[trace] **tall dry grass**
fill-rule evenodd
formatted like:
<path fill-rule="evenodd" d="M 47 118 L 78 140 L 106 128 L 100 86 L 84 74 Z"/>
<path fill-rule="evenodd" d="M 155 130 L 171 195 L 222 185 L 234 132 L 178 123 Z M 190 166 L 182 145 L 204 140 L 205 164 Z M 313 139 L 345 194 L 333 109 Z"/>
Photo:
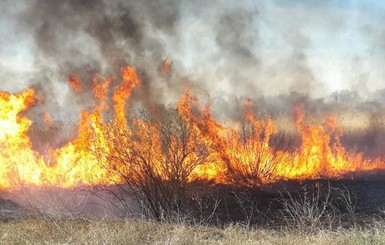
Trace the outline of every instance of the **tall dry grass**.
<path fill-rule="evenodd" d="M 251 244 L 345 244 L 385 244 L 385 224 L 375 222 L 368 228 L 338 229 L 334 230 L 326 229 L 320 229 L 316 232 L 311 233 L 301 232 L 297 230 L 276 230 L 265 228 L 247 228 L 237 225 L 232 225 L 222 228 L 203 226 L 190 226 L 182 224 L 168 224 L 138 220 L 97 220 L 99 221 L 68 219 L 57 219 L 45 217 L 38 217 L 25 220 L 15 220 L 7 222 L 0 222 L 0 238 L 1 244 L 136 244 L 226 244 L 230 245 Z"/>

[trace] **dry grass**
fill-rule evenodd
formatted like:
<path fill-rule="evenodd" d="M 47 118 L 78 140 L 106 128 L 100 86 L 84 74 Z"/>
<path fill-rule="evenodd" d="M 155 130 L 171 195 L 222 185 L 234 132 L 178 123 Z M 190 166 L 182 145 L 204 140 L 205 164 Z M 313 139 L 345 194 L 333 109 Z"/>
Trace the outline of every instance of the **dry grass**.
<path fill-rule="evenodd" d="M 0 222 L 0 244 L 136 244 L 227 244 L 231 245 L 256 244 L 373 244 L 385 244 L 385 225 L 378 223 L 373 224 L 372 228 L 361 229 L 357 228 L 348 230 L 342 229 L 334 231 L 328 230 L 320 230 L 314 233 L 305 233 L 290 231 L 280 231 L 269 229 L 255 228 L 257 229 L 247 229 L 237 225 L 232 225 L 225 228 L 202 227 L 190 226 L 179 224 L 161 224 L 153 222 L 129 220 L 125 221 L 99 220 L 101 221 L 77 220 L 45 218 L 34 218 L 26 220 L 17 220 L 6 222 Z"/>

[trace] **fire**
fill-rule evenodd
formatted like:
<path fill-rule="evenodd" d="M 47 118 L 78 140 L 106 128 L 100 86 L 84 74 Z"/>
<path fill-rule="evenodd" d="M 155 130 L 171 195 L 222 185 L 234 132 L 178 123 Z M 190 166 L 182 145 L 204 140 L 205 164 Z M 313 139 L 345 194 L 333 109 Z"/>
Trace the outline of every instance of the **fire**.
<path fill-rule="evenodd" d="M 126 101 L 130 96 L 134 87 L 138 85 L 139 85 L 140 82 L 137 76 L 135 69 L 130 67 L 126 67 L 128 68 L 122 69 L 122 71 L 123 81 L 119 87 L 115 92 L 113 95 L 112 99 L 114 103 L 115 118 L 118 125 L 124 128 L 127 124 L 126 119 L 126 114 L 125 107 Z"/>
<path fill-rule="evenodd" d="M 44 113 L 44 118 L 43 118 L 45 123 L 48 125 L 52 125 L 53 121 L 51 115 L 47 112 Z"/>
<path fill-rule="evenodd" d="M 161 72 L 164 74 L 166 74 L 170 73 L 171 69 L 171 63 L 167 58 L 163 60 L 162 65 Z"/>
<path fill-rule="evenodd" d="M 0 172 L 0 190 L 13 190 L 24 186 L 73 188 L 81 186 L 104 185 L 112 185 L 125 182 L 122 174 L 133 175 L 132 179 L 140 179 L 140 173 L 145 168 L 152 168 L 153 173 L 165 180 L 172 181 L 177 177 L 191 181 L 199 180 L 250 187 L 254 187 L 279 180 L 296 179 L 338 178 L 351 172 L 385 169 L 385 162 L 382 158 L 367 159 L 360 153 L 349 152 L 341 144 L 342 129 L 333 117 L 326 118 L 322 125 L 305 124 L 305 113 L 302 105 L 295 108 L 295 121 L 298 135 L 302 141 L 298 149 L 292 149 L 274 120 L 270 118 L 257 118 L 252 114 L 253 102 L 245 101 L 245 119 L 234 126 L 227 126 L 217 121 L 212 117 L 209 106 L 199 107 L 198 100 L 190 95 L 187 90 L 182 96 L 175 111 L 183 122 L 177 126 L 186 131 L 190 138 L 185 143 L 181 137 L 164 134 L 171 129 L 157 127 L 157 121 L 150 121 L 139 118 L 127 117 L 126 105 L 134 90 L 141 82 L 134 68 L 128 67 L 121 70 L 121 83 L 109 99 L 109 86 L 114 78 L 102 80 L 95 75 L 93 92 L 97 102 L 92 110 L 82 112 L 78 125 L 78 133 L 76 138 L 71 140 L 64 146 L 54 149 L 50 148 L 45 155 L 34 151 L 27 133 L 33 121 L 22 114 L 36 104 L 35 91 L 31 89 L 15 94 L 0 92 Z M 72 89 L 78 93 L 82 90 L 80 80 L 71 75 L 69 82 Z M 175 177 L 171 173 L 167 163 L 174 169 L 184 168 L 189 170 Z M 114 112 L 113 118 L 103 118 L 104 112 L 110 110 L 110 101 Z M 43 118 L 49 124 L 53 122 L 51 118 L 47 112 Z M 167 139 L 167 150 L 160 145 Z M 144 159 L 132 154 L 149 157 Z M 184 146 L 176 151 L 173 147 Z"/>
<path fill-rule="evenodd" d="M 35 182 L 39 182 L 40 168 L 35 154 L 31 149 L 31 144 L 29 138 L 25 135 L 32 123 L 28 118 L 19 115 L 19 114 L 35 104 L 35 92 L 30 89 L 22 93 L 18 94 L 0 93 L 0 105 L 2 109 L 0 113 L 0 143 L 1 147 L 0 156 L 1 165 L 0 172 L 0 185 L 4 190 L 16 185 L 14 182 L 29 175 L 27 178 Z"/>
<path fill-rule="evenodd" d="M 69 76 L 68 80 L 70 88 L 75 92 L 78 93 L 82 92 L 83 88 L 82 89 L 82 85 L 80 80 L 81 79 L 75 76 L 71 75 L 72 76 Z"/>

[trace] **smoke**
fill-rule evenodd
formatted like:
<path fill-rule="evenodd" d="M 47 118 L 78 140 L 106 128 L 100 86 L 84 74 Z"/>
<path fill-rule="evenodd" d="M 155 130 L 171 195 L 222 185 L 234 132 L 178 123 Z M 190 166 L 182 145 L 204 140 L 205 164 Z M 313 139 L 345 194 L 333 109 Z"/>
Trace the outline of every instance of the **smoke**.
<path fill-rule="evenodd" d="M 381 101 L 370 105 L 370 113 L 380 114 L 384 99 L 380 94 L 383 74 L 381 53 L 385 50 L 382 42 L 385 31 L 380 29 L 381 12 L 376 12 L 372 17 L 363 6 L 295 1 L 289 4 L 281 1 L 262 2 L 214 0 L 210 1 L 145 0 L 141 1 L 73 0 L 66 1 L 52 0 L 11 1 L 1 2 L 0 33 L 3 38 L 0 42 L 1 90 L 16 92 L 32 86 L 45 101 L 32 111 L 38 121 L 43 119 L 42 114 L 47 111 L 57 120 L 77 121 L 80 110 L 93 106 L 92 85 L 95 74 L 100 74 L 99 79 L 114 76 L 113 86 L 117 86 L 121 67 L 129 65 L 135 66 L 143 82 L 142 88 L 135 91 L 134 100 L 144 103 L 174 104 L 187 86 L 202 97 L 211 101 L 214 115 L 221 118 L 238 117 L 240 105 L 245 98 L 252 98 L 264 110 L 280 113 L 289 112 L 294 104 L 301 102 L 314 111 L 346 107 L 360 110 L 371 101 Z M 82 82 L 83 90 L 81 94 L 74 93 L 68 86 L 68 75 L 76 75 Z M 164 59 L 171 61 L 171 72 L 167 75 L 160 72 Z M 339 104 L 344 106 L 334 107 L 329 105 Z"/>

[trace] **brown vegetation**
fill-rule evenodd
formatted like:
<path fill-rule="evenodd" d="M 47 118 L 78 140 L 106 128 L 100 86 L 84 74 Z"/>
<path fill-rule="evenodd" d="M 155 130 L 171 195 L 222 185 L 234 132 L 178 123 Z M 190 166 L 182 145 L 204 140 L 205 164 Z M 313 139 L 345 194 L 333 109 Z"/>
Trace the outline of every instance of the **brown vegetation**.
<path fill-rule="evenodd" d="M 168 224 L 152 222 L 132 220 L 119 221 L 107 220 L 92 221 L 88 220 L 71 220 L 44 218 L 35 218 L 26 220 L 17 220 L 9 222 L 0 222 L 0 239 L 2 244 L 123 244 L 167 244 L 171 245 L 176 244 L 180 245 L 185 244 L 226 244 L 231 245 L 240 244 L 244 245 L 251 244 L 328 244 L 383 244 L 385 239 L 385 224 L 381 223 L 374 223 L 371 227 L 364 229 L 357 228 L 349 229 L 338 229 L 334 231 L 325 229 L 321 229 L 314 233 L 303 233 L 291 230 L 279 231 L 264 228 L 248 229 L 238 225 L 231 225 L 224 228 L 219 228 L 203 226 L 189 226 L 182 224 Z"/>

